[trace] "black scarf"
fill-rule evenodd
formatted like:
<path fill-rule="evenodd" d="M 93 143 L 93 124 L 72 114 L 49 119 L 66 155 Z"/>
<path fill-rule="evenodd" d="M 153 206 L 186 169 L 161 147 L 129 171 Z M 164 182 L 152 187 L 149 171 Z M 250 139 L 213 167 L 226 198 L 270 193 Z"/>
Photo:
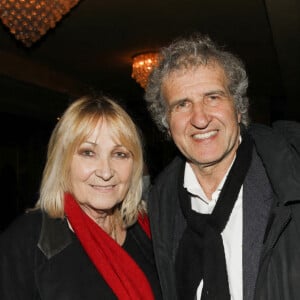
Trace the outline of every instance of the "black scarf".
<path fill-rule="evenodd" d="M 191 202 L 189 194 L 183 186 L 182 177 L 178 184 L 180 204 L 184 216 L 187 222 L 187 226 L 181 239 L 179 245 L 176 258 L 176 276 L 179 298 L 187 300 L 191 299 L 195 299 L 197 288 L 203 278 L 203 287 L 201 300 L 226 300 L 230 298 L 224 248 L 221 234 L 227 223 L 236 200 L 249 168 L 251 161 L 253 144 L 250 136 L 244 133 L 241 144 L 238 149 L 235 161 L 227 177 L 212 214 L 201 214 L 196 212 L 191 209 Z"/>

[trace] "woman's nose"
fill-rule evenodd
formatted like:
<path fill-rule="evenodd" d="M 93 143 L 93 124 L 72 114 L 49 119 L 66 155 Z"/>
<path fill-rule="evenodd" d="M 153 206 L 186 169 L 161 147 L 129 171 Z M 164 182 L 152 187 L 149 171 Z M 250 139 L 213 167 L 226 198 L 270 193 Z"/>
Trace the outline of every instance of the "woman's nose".
<path fill-rule="evenodd" d="M 97 167 L 95 171 L 95 174 L 96 176 L 101 178 L 106 181 L 110 180 L 114 175 L 114 171 L 109 160 L 105 159 L 101 159 L 98 163 Z"/>

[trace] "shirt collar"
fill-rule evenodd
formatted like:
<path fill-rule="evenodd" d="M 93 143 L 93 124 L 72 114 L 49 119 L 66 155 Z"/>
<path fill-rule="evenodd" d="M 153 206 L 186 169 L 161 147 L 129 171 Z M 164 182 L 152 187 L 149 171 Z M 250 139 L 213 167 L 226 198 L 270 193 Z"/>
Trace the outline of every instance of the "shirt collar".
<path fill-rule="evenodd" d="M 185 166 L 184 175 L 184 181 L 183 185 L 187 190 L 193 197 L 197 197 L 204 201 L 204 202 L 208 202 L 211 200 L 206 197 L 206 196 L 201 186 L 198 181 L 194 172 L 191 167 L 190 163 L 186 162 Z M 217 188 L 213 193 L 211 198 L 217 200 L 222 189 L 228 174 L 236 158 L 236 156 L 235 156 L 232 162 Z M 241 136 L 240 135 L 239 140 L 240 144 L 242 140 Z"/>

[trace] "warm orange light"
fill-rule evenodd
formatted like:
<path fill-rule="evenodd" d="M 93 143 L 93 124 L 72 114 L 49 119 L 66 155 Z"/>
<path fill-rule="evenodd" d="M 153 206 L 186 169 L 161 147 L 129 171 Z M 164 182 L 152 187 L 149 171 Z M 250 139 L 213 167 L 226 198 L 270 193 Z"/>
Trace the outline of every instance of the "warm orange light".
<path fill-rule="evenodd" d="M 142 53 L 137 55 L 133 57 L 132 72 L 131 77 L 135 79 L 141 86 L 143 88 L 145 88 L 147 83 L 148 77 L 154 66 L 157 65 L 158 61 L 158 53 L 156 52 L 148 52 L 146 53 Z"/>
<path fill-rule="evenodd" d="M 16 39 L 21 41 L 28 47 L 41 38 L 50 28 L 54 28 L 57 22 L 77 4 L 80 0 L 4 0 L 0 0 L 0 17 L 4 25 L 7 26 Z"/>

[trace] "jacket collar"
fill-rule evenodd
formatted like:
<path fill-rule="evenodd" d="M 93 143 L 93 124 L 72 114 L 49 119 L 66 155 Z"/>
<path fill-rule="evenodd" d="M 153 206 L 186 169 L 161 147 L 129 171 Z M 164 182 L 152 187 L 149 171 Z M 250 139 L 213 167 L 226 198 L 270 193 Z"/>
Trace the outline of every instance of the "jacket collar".
<path fill-rule="evenodd" d="M 280 205 L 284 205 L 292 202 L 299 201 L 300 197 L 300 156 L 297 147 L 292 143 L 294 139 L 293 139 L 287 135 L 282 134 L 278 128 L 276 130 L 264 125 L 252 124 L 249 131 L 254 140 L 254 141 L 258 154 L 262 160 L 268 176 L 275 193 L 280 201 Z"/>
<path fill-rule="evenodd" d="M 42 219 L 42 226 L 40 235 L 38 243 L 38 246 L 45 256 L 49 259 L 60 252 L 68 246 L 72 241 L 72 234 L 68 226 L 66 219 L 56 219 L 50 218 L 47 214 L 43 212 Z"/>

